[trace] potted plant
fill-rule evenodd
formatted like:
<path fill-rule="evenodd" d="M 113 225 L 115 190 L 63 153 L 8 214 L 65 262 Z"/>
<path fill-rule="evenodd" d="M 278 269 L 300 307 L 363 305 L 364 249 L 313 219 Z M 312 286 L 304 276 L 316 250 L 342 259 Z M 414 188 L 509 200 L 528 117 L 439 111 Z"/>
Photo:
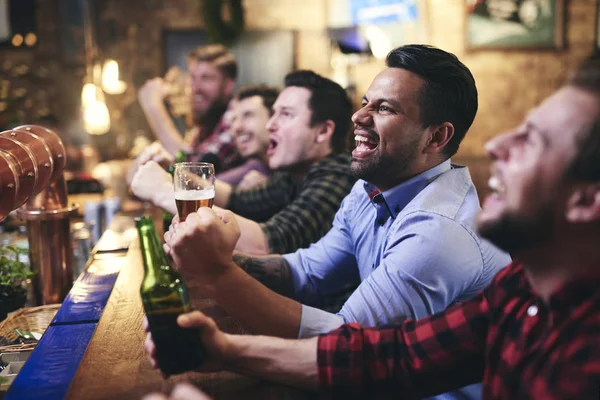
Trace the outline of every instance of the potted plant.
<path fill-rule="evenodd" d="M 26 249 L 10 246 L 4 246 L 0 248 L 0 322 L 6 318 L 8 313 L 16 310 L 24 306 L 27 298 L 27 286 L 33 275 L 28 265 L 20 260 L 20 255 L 29 253 Z"/>

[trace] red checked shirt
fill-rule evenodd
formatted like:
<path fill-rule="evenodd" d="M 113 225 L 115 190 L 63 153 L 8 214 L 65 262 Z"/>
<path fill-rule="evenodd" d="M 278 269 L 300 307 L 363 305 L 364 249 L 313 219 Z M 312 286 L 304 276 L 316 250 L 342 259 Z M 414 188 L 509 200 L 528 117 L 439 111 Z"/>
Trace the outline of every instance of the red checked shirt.
<path fill-rule="evenodd" d="M 318 361 L 320 385 L 323 391 L 336 398 L 383 398 L 413 399 L 440 393 L 483 380 L 483 399 L 595 399 L 600 399 L 600 276 L 571 282 L 552 295 L 547 304 L 534 293 L 526 278 L 521 265 L 513 264 L 499 273 L 490 286 L 473 299 L 455 306 L 445 311 L 417 321 L 408 320 L 402 325 L 393 327 L 363 328 L 356 323 L 348 324 L 319 338 Z"/>
<path fill-rule="evenodd" d="M 202 157 L 208 153 L 213 153 L 220 159 L 220 172 L 226 171 L 240 164 L 242 160 L 235 144 L 233 136 L 229 133 L 229 126 L 221 119 L 208 137 L 200 139 L 198 132 L 194 132 L 195 137 L 192 144 L 192 151 L 188 156 L 188 161 L 202 161 Z"/>

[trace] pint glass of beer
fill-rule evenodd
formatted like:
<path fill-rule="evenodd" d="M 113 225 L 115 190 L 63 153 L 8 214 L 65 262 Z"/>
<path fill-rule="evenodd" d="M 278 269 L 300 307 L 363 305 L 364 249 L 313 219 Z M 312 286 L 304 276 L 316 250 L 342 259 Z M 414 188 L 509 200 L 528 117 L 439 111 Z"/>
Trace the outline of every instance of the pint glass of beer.
<path fill-rule="evenodd" d="M 212 163 L 194 162 L 175 163 L 174 174 L 174 191 L 176 203 L 180 221 L 184 221 L 190 213 L 195 212 L 201 207 L 212 207 L 215 195 L 214 183 L 215 179 L 214 167 Z"/>

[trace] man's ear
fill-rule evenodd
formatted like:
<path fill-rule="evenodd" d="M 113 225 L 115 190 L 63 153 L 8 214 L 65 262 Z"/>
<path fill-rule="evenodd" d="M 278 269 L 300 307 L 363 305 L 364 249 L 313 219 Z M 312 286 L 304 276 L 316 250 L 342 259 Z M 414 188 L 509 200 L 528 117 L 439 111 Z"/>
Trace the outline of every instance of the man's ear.
<path fill-rule="evenodd" d="M 335 130 L 335 123 L 331 120 L 326 120 L 326 121 L 320 124 L 320 128 L 317 134 L 316 139 L 316 143 L 330 142 L 332 137 Z"/>
<path fill-rule="evenodd" d="M 567 221 L 574 223 L 586 223 L 600 220 L 600 183 L 588 184 L 578 184 L 573 191 L 567 201 L 566 217 Z"/>
<path fill-rule="evenodd" d="M 229 98 L 230 97 L 232 96 L 235 89 L 235 81 L 232 79 L 227 78 L 226 80 L 225 78 L 225 86 L 224 88 L 225 96 Z"/>
<path fill-rule="evenodd" d="M 425 153 L 440 153 L 442 150 L 448 143 L 454 135 L 454 126 L 449 122 L 445 122 L 441 124 L 436 126 L 432 126 L 430 132 L 426 145 L 423 151 Z"/>

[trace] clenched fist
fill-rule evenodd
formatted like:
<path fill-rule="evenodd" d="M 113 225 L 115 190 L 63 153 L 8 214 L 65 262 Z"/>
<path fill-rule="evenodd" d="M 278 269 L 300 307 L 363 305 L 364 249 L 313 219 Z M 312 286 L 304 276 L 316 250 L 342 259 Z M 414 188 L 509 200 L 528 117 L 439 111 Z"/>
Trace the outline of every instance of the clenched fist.
<path fill-rule="evenodd" d="M 203 206 L 197 212 L 189 214 L 184 222 L 173 223 L 169 231 L 165 236 L 166 246 L 177 267 L 186 279 L 196 279 L 200 282 L 208 283 L 215 279 L 228 268 L 235 267 L 232 261 L 232 254 L 240 235 L 239 227 L 233 213 L 226 210 L 213 210 Z"/>

